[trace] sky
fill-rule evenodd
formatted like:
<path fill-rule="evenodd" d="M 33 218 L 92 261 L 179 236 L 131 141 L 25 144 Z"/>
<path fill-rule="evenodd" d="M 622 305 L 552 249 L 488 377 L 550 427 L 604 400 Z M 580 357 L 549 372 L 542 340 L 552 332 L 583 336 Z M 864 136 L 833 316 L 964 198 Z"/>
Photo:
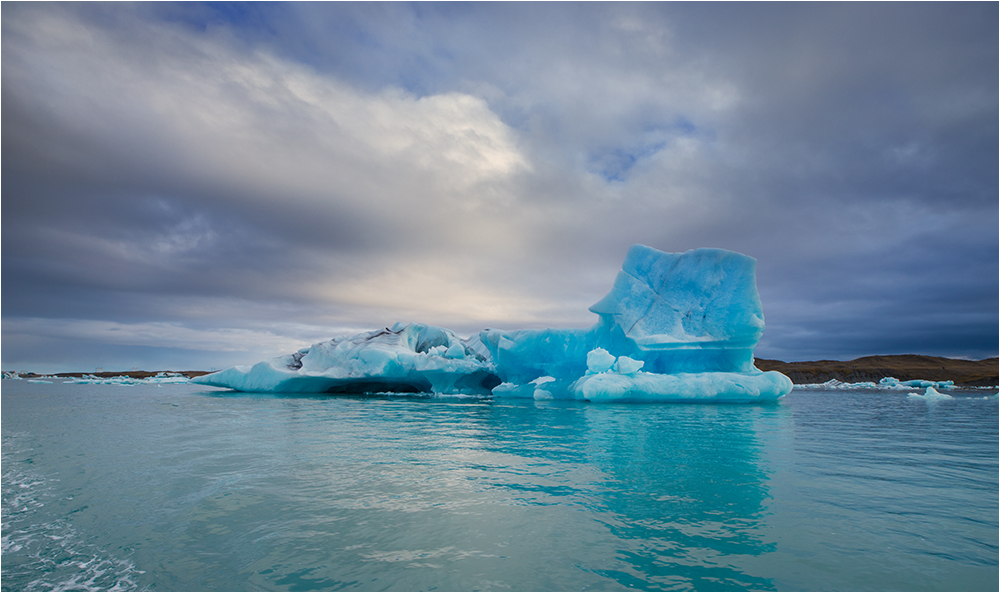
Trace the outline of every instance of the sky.
<path fill-rule="evenodd" d="M 47 372 L 144 369 L 207 370 L 262 361 L 333 337 L 413 321 L 446 327 L 465 337 L 485 328 L 590 327 L 597 317 L 587 309 L 609 291 L 629 246 L 638 242 L 670 253 L 711 246 L 754 256 L 767 326 L 755 356 L 793 361 L 908 353 L 979 359 L 996 356 L 1000 340 L 998 170 L 998 3 L 442 3 L 64 4 L 2 2 L 2 369 Z"/>

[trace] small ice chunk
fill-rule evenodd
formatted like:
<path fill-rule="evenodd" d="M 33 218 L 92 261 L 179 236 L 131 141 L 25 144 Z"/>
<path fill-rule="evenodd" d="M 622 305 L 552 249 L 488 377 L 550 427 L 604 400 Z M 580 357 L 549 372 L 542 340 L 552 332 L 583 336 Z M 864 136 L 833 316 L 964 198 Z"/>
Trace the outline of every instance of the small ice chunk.
<path fill-rule="evenodd" d="M 587 353 L 587 374 L 595 374 L 608 372 L 616 362 L 616 358 L 603 348 L 597 348 Z"/>
<path fill-rule="evenodd" d="M 644 366 L 644 361 L 638 361 L 626 356 L 620 356 L 615 365 L 616 372 L 625 375 L 630 375 L 639 371 Z"/>
<path fill-rule="evenodd" d="M 559 383 L 554 377 L 548 376 L 543 376 L 529 382 L 535 386 L 535 388 L 533 395 L 535 400 L 550 400 L 555 399 L 555 395 L 552 390 L 557 387 L 558 387 Z M 560 390 L 556 388 L 557 394 L 566 390 L 564 389 Z"/>
<path fill-rule="evenodd" d="M 464 358 L 466 353 L 465 348 L 460 342 L 455 342 L 450 346 L 444 354 L 445 357 L 451 359 L 459 359 Z"/>
<path fill-rule="evenodd" d="M 951 395 L 939 393 L 933 386 L 927 386 L 924 394 L 910 393 L 908 395 L 908 399 L 921 399 L 930 401 L 933 400 L 939 400 L 954 399 Z"/>
<path fill-rule="evenodd" d="M 533 397 L 536 387 L 533 383 L 519 384 L 506 382 L 497 386 L 492 389 L 492 394 L 497 397 L 506 398 L 520 398 L 524 399 Z"/>
<path fill-rule="evenodd" d="M 557 400 L 574 399 L 574 395 L 569 390 L 573 382 L 550 376 L 542 376 L 523 384 L 504 383 L 494 388 L 493 393 L 494 397 L 545 400 L 553 399 Z M 598 376 L 606 376 L 606 373 Z"/>

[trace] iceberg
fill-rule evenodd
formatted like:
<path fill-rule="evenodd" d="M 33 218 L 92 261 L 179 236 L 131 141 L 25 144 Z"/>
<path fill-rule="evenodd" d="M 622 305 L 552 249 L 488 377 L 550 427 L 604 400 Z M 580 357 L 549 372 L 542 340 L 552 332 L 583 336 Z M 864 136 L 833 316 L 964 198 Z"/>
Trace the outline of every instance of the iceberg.
<path fill-rule="evenodd" d="M 82 377 L 65 381 L 62 383 L 73 384 L 114 385 L 123 386 L 173 384 L 184 384 L 190 381 L 187 376 L 179 373 L 165 372 L 161 372 L 153 376 L 145 378 L 134 378 L 126 375 L 122 375 L 111 377 L 99 377 L 95 375 L 85 375 Z"/>
<path fill-rule="evenodd" d="M 933 387 L 937 389 L 954 389 L 954 382 L 949 380 L 945 381 L 913 380 L 901 381 L 893 377 L 884 377 L 877 383 L 871 381 L 851 382 L 843 382 L 836 379 L 832 379 L 824 383 L 812 384 L 798 384 L 793 387 L 797 389 L 808 389 L 812 390 L 819 389 L 844 390 L 860 389 L 875 390 L 905 390 L 913 388 L 922 388 Z"/>
<path fill-rule="evenodd" d="M 954 398 L 948 394 L 943 394 L 935 390 L 934 386 L 927 386 L 924 394 L 912 393 L 908 393 L 907 399 L 931 401 L 942 400 L 949 400 Z"/>
<path fill-rule="evenodd" d="M 954 382 L 949 380 L 945 381 L 912 380 L 906 381 L 899 381 L 898 385 L 905 387 L 917 387 L 921 388 L 934 387 L 938 389 L 947 388 L 954 388 Z M 885 380 L 884 378 L 880 383 Z"/>
<path fill-rule="evenodd" d="M 490 394 L 493 387 L 499 384 L 485 349 L 477 336 L 463 341 L 448 329 L 416 323 L 397 323 L 393 327 L 322 342 L 289 355 L 247 366 L 238 366 L 192 379 L 192 383 L 226 387 L 241 391 L 298 393 L 364 393 L 373 392 Z"/>
<path fill-rule="evenodd" d="M 589 309 L 599 317 L 593 327 L 580 329 L 485 330 L 465 340 L 446 329 L 413 322 L 315 344 L 292 354 L 249 366 L 239 366 L 196 378 L 190 382 L 248 391 L 307 393 L 423 392 L 491 395 L 495 397 L 586 400 L 596 402 L 750 402 L 775 400 L 791 392 L 792 382 L 780 372 L 762 372 L 754 366 L 753 352 L 763 332 L 764 320 L 755 278 L 756 259 L 723 249 L 698 249 L 680 253 L 667 253 L 642 245 L 632 245 L 609 293 Z"/>

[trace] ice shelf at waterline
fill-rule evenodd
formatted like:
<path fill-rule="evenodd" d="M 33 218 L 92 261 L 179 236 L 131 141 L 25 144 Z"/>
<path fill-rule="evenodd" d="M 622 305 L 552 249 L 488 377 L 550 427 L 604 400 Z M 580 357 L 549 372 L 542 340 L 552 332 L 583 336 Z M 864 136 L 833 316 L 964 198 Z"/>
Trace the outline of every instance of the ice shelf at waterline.
<path fill-rule="evenodd" d="M 630 248 L 610 293 L 590 308 L 600 319 L 587 329 L 485 330 L 465 340 L 444 328 L 412 323 L 322 342 L 292 354 L 248 367 L 239 366 L 193 379 L 197 383 L 244 391 L 310 393 L 415 392 L 489 394 L 498 397 L 603 401 L 679 401 L 748 402 L 775 400 L 792 391 L 792 381 L 777 371 L 762 372 L 753 365 L 753 351 L 763 332 L 764 321 L 755 279 L 756 259 L 722 249 L 698 249 L 680 253 L 665 253 L 639 244 Z"/>

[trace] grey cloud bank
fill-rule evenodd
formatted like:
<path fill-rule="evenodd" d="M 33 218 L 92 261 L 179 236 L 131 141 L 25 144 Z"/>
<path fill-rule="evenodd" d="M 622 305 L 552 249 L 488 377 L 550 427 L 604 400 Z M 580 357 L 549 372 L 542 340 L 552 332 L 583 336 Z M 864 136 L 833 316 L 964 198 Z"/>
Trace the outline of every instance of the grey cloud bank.
<path fill-rule="evenodd" d="M 3 3 L 2 10 L 2 262 L 3 366 L 51 371 L 143 367 L 219 368 L 269 358 L 330 337 L 414 320 L 471 334 L 485 327 L 579 327 L 592 322 L 585 309 L 607 291 L 628 245 L 642 243 L 673 252 L 704 246 L 735 250 L 758 258 L 758 283 L 768 325 L 756 356 L 794 360 L 905 353 L 982 358 L 998 354 L 997 4 L 567 4 L 547 5 L 442 4 L 84 5 Z"/>

